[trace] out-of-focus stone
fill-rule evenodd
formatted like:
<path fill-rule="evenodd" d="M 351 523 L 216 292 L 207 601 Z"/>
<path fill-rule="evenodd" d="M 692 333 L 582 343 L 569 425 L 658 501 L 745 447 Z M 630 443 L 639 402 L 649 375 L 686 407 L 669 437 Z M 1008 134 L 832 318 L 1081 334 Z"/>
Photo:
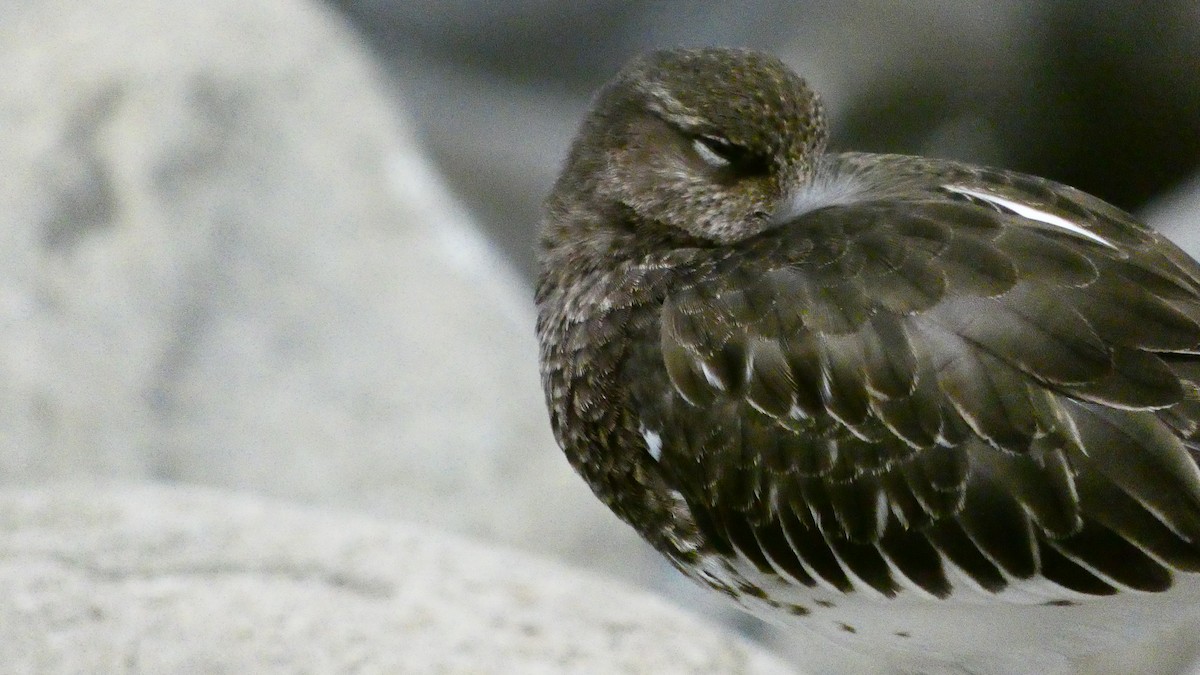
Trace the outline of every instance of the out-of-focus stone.
<path fill-rule="evenodd" d="M 391 514 L 618 569 L 645 570 L 648 550 L 593 499 L 553 445 L 538 382 L 530 292 L 480 236 L 428 165 L 355 37 L 330 9 L 294 0 L 207 3 L 91 0 L 77 3 L 17 2 L 0 11 L 0 239 L 0 480 L 12 485 L 62 476 L 135 476 L 198 482 Z"/>
<path fill-rule="evenodd" d="M 259 499 L 188 488 L 66 486 L 0 493 L 0 655 L 5 673 L 510 673 L 781 674 L 793 671 L 741 640 L 724 634 L 651 596 L 611 582 L 603 582 L 525 554 L 496 549 L 419 528 L 284 506 Z"/>
<path fill-rule="evenodd" d="M 1200 258 L 1200 175 L 1190 179 L 1154 202 L 1141 214 L 1147 223 L 1162 232 L 1194 257 Z"/>

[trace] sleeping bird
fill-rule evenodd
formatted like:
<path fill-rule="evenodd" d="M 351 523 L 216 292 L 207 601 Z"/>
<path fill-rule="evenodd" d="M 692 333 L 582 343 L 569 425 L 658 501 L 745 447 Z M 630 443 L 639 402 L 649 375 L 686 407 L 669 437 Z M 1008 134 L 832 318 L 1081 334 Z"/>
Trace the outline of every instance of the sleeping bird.
<path fill-rule="evenodd" d="M 826 152 L 827 128 L 819 97 L 779 59 L 750 50 L 712 49 L 658 51 L 634 60 L 598 93 L 547 201 L 539 238 L 538 325 L 542 378 L 553 431 L 568 459 L 598 497 L 684 574 L 766 620 L 821 635 L 881 659 L 898 673 L 1066 674 L 1089 654 L 1143 641 L 1200 613 L 1200 265 L 1128 214 L 1080 190 L 1019 173 L 911 156 Z"/>

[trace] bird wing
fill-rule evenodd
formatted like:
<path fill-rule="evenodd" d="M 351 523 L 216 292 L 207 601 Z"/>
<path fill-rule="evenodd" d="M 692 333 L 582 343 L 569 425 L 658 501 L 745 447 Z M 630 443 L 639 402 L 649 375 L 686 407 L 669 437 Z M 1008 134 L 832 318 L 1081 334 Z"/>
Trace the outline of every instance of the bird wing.
<path fill-rule="evenodd" d="M 986 189 L 965 183 L 917 200 L 864 201 L 821 208 L 751 239 L 711 269 L 672 291 L 661 308 L 657 384 L 634 392 L 648 448 L 714 545 L 794 582 L 851 590 L 853 578 L 891 596 L 908 582 L 940 598 L 952 593 L 955 567 L 976 586 L 993 592 L 1036 577 L 1077 592 L 1102 596 L 1126 588 L 1159 591 L 1171 586 L 1171 569 L 1200 571 L 1200 475 L 1195 458 L 1200 402 L 1200 268 L 1178 249 L 1108 205 L 1080 193 L 991 181 Z M 1036 215 L 1057 215 L 1079 232 Z"/>

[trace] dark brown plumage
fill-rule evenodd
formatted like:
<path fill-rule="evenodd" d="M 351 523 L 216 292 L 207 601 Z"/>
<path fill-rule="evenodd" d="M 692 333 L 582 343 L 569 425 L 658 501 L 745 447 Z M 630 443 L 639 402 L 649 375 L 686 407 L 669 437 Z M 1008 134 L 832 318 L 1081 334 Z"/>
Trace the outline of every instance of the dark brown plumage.
<path fill-rule="evenodd" d="M 747 51 L 711 49 L 658 52 L 636 60 L 599 93 L 547 203 L 539 250 L 542 268 L 537 295 L 543 379 L 554 431 L 568 458 L 600 498 L 684 572 L 762 615 L 843 639 L 911 670 L 953 664 L 970 672 L 1051 672 L 1078 657 L 1200 613 L 1200 471 L 1196 466 L 1200 412 L 1200 265 L 1130 216 L 1085 193 L 1035 177 L 916 157 L 826 153 L 822 106 L 803 81 L 773 57 Z"/>

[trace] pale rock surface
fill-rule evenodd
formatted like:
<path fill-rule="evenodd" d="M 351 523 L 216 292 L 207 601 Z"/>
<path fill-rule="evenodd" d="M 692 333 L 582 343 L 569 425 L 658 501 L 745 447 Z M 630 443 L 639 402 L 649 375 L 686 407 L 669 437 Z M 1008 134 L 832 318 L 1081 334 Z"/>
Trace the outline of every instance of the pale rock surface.
<path fill-rule="evenodd" d="M 1162 232 L 1194 257 L 1200 258 L 1200 175 L 1197 175 L 1158 199 L 1141 214 L 1147 223 Z"/>
<path fill-rule="evenodd" d="M 0 290 L 0 482 L 27 484 L 65 476 L 140 477 L 195 482 L 393 515 L 550 553 L 642 579 L 660 569 L 648 549 L 599 505 L 569 468 L 551 438 L 537 376 L 531 293 L 489 247 L 431 170 L 365 51 L 335 13 L 315 3 L 287 0 L 190 2 L 146 0 L 10 1 L 0 5 Z"/>
<path fill-rule="evenodd" d="M 753 646 L 723 634 L 652 596 L 615 583 L 599 581 L 526 554 L 492 548 L 422 528 L 279 504 L 259 498 L 184 487 L 169 488 L 128 485 L 61 485 L 0 493 L 0 636 L 0 671 L 7 673 L 413 673 L 507 673 L 540 674 L 601 673 L 779 675 L 793 671 Z"/>

